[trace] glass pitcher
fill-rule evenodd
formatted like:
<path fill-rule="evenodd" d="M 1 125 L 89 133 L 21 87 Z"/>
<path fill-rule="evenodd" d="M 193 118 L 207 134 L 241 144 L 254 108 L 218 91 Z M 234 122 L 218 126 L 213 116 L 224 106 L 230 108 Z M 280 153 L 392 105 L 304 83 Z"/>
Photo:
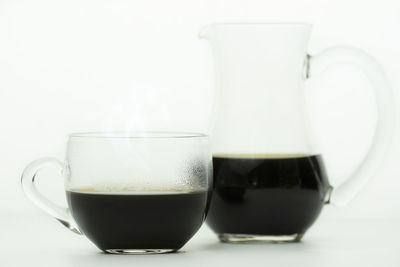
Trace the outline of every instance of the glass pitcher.
<path fill-rule="evenodd" d="M 200 37 L 208 40 L 211 44 L 216 66 L 216 102 L 213 120 L 212 140 L 214 173 L 214 191 L 207 220 L 208 224 L 223 242 L 243 242 L 255 240 L 278 242 L 299 241 L 318 216 L 324 204 L 331 203 L 338 205 L 347 204 L 374 173 L 384 157 L 392 136 L 394 117 L 391 89 L 380 66 L 366 53 L 358 49 L 346 47 L 335 47 L 327 49 L 315 56 L 307 55 L 307 47 L 311 31 L 311 25 L 300 23 L 288 23 L 286 24 L 215 24 L 207 26 L 200 32 Z M 313 138 L 307 113 L 303 83 L 334 63 L 349 63 L 361 68 L 374 86 L 378 115 L 377 125 L 372 143 L 365 157 L 349 178 L 336 188 L 330 186 L 325 170 L 323 160 Z"/>

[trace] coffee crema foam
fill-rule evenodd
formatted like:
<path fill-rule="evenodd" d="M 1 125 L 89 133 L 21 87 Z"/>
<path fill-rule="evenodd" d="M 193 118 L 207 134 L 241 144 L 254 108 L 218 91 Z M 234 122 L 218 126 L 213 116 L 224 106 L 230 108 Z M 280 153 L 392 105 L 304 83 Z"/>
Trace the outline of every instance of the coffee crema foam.
<path fill-rule="evenodd" d="M 129 186 L 103 185 L 101 186 L 95 186 L 79 187 L 66 190 L 70 192 L 93 194 L 106 194 L 137 195 L 160 194 L 186 194 L 190 193 L 203 192 L 208 191 L 199 189 L 197 190 L 189 186 L 181 188 L 159 188 L 145 187 Z"/>

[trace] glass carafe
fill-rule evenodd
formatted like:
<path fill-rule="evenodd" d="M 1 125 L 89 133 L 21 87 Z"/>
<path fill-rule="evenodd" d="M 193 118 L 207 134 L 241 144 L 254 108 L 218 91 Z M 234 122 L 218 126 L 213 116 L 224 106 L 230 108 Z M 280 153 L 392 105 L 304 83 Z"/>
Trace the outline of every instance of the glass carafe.
<path fill-rule="evenodd" d="M 212 125 L 213 163 L 214 167 L 214 191 L 207 220 L 208 224 L 223 242 L 239 242 L 257 240 L 280 242 L 299 241 L 318 216 L 324 204 L 331 203 L 339 205 L 344 204 L 351 200 L 375 171 L 383 159 L 391 139 L 394 117 L 391 90 L 382 70 L 372 57 L 358 49 L 346 47 L 332 47 L 315 56 L 307 55 L 308 43 L 312 27 L 307 24 L 287 24 L 217 24 L 206 26 L 200 33 L 200 37 L 210 41 L 215 61 L 216 79 L 216 102 Z M 378 115 L 378 121 L 373 140 L 365 157 L 349 178 L 342 184 L 335 188 L 331 187 L 327 178 L 322 158 L 314 140 L 307 113 L 304 85 L 305 81 L 335 63 L 349 63 L 361 68 L 374 86 Z"/>

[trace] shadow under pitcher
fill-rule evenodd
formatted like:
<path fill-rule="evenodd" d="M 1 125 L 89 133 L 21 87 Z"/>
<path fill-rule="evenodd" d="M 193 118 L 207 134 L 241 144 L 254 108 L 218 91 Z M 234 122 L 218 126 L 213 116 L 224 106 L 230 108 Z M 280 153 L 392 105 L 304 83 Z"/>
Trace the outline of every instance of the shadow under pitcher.
<path fill-rule="evenodd" d="M 202 29 L 199 36 L 210 41 L 216 67 L 216 87 L 211 136 L 213 155 L 214 190 L 207 219 L 207 223 L 223 242 L 245 242 L 252 241 L 285 242 L 299 241 L 317 218 L 325 204 L 343 205 L 349 202 L 375 172 L 384 158 L 391 140 L 394 122 L 394 111 L 392 91 L 381 68 L 372 57 L 359 49 L 347 47 L 335 47 L 329 48 L 314 56 L 307 55 L 307 48 L 311 30 L 311 25 L 301 23 L 255 24 L 227 24 L 211 24 Z M 373 86 L 376 99 L 378 122 L 372 142 L 364 158 L 349 178 L 342 184 L 334 188 L 329 184 L 322 157 L 315 143 L 308 118 L 304 87 L 306 81 L 335 63 L 346 63 L 360 68 L 369 79 Z"/>

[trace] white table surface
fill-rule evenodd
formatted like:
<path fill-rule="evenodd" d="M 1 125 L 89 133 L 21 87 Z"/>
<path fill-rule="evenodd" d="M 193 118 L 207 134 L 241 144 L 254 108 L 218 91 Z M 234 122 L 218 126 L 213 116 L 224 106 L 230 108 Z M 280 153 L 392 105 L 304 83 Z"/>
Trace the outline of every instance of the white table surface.
<path fill-rule="evenodd" d="M 74 234 L 57 222 L 43 214 L 24 215 L 0 214 L 0 267 L 19 266 L 52 266 L 56 267 L 71 266 L 92 266 L 96 267 L 127 266 L 226 266 L 230 267 L 237 266 L 305 266 L 309 267 L 318 266 L 350 266 L 354 267 L 365 266 L 400 267 L 400 219 L 330 219 L 322 217 L 309 231 L 305 236 L 302 242 L 289 244 L 227 244 L 219 243 L 215 235 L 204 225 L 179 253 L 159 255 L 111 255 L 102 253 L 84 237 Z"/>

